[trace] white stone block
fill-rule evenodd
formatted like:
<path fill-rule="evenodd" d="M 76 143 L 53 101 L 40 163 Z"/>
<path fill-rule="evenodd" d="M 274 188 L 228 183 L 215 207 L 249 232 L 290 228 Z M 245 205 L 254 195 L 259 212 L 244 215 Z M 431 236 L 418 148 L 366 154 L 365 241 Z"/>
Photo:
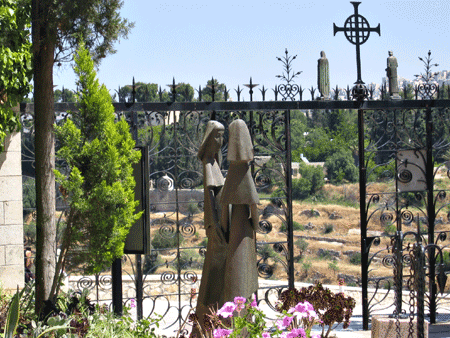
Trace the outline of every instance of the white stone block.
<path fill-rule="evenodd" d="M 5 246 L 0 246 L 0 266 L 6 265 L 5 256 Z"/>
<path fill-rule="evenodd" d="M 10 176 L 0 177 L 0 201 L 22 201 L 22 178 L 20 174 L 16 176 Z"/>
<path fill-rule="evenodd" d="M 19 152 L 13 152 L 7 151 L 9 152 L 4 152 L 0 153 L 0 176 L 12 176 L 21 175 L 21 153 Z"/>
<path fill-rule="evenodd" d="M 0 226 L 5 224 L 5 219 L 4 206 L 4 202 L 0 202 Z"/>
<path fill-rule="evenodd" d="M 9 289 L 15 290 L 18 285 L 20 289 L 24 287 L 24 265 L 22 261 L 22 264 L 16 266 L 12 265 L 10 266 L 0 266 L 0 282 L 4 288 Z"/>
<path fill-rule="evenodd" d="M 23 244 L 21 245 L 9 245 L 5 246 L 5 265 L 24 265 L 24 253 Z"/>
<path fill-rule="evenodd" d="M 7 225 L 13 225 L 22 224 L 23 222 L 23 210 L 22 201 L 20 200 L 18 201 L 8 201 L 3 203 L 4 207 L 4 224 Z"/>
<path fill-rule="evenodd" d="M 0 226 L 0 245 L 23 245 L 23 225 L 2 225 L 4 226 Z"/>
<path fill-rule="evenodd" d="M 21 133 L 19 132 L 20 133 L 15 133 L 8 135 L 5 139 L 5 148 L 7 151 L 18 152 L 20 153 L 21 151 Z"/>

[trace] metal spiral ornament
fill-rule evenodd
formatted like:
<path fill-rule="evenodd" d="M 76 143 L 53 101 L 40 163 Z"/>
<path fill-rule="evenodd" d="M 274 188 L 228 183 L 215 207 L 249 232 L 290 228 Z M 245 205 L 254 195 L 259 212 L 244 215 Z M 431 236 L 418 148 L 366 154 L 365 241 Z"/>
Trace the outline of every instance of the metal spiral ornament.
<path fill-rule="evenodd" d="M 383 257 L 382 261 L 382 265 L 385 267 L 390 268 L 395 267 L 395 257 L 392 255 L 388 255 L 384 257 Z"/>
<path fill-rule="evenodd" d="M 169 239 L 175 237 L 176 235 L 176 228 L 175 224 L 171 224 L 168 222 L 164 222 L 164 224 L 160 227 L 159 232 L 163 238 Z"/>
<path fill-rule="evenodd" d="M 183 277 L 182 282 L 185 284 L 191 285 L 195 284 L 198 280 L 198 277 L 196 273 L 192 271 L 186 271 L 183 275 Z"/>
<path fill-rule="evenodd" d="M 258 224 L 258 226 L 256 230 L 257 233 L 264 234 L 268 234 L 271 232 L 273 228 L 271 222 L 270 222 L 266 220 L 261 220 Z"/>
<path fill-rule="evenodd" d="M 398 179 L 400 183 L 406 184 L 412 181 L 413 176 L 412 172 L 406 169 L 402 169 L 398 174 Z"/>
<path fill-rule="evenodd" d="M 95 286 L 95 282 L 92 278 L 88 277 L 83 277 L 77 281 L 77 289 L 82 290 L 86 289 L 90 290 Z"/>
<path fill-rule="evenodd" d="M 266 279 L 270 278 L 273 274 L 274 273 L 273 268 L 273 267 L 266 263 L 261 263 L 259 264 L 257 269 L 259 277 Z"/>
<path fill-rule="evenodd" d="M 196 234 L 196 230 L 195 226 L 191 223 L 186 223 L 181 226 L 180 227 L 180 232 L 184 238 L 189 238 Z"/>
<path fill-rule="evenodd" d="M 112 288 L 112 276 L 110 275 L 101 275 L 99 279 L 99 286 L 104 289 L 108 289 Z"/>
<path fill-rule="evenodd" d="M 392 223 L 394 218 L 394 217 L 392 213 L 382 213 L 380 217 L 380 223 L 381 221 L 382 225 L 386 225 Z"/>
<path fill-rule="evenodd" d="M 401 214 L 401 218 L 403 222 L 403 223 L 408 225 L 412 223 L 414 221 L 414 217 L 413 213 L 409 210 L 404 210 Z"/>
<path fill-rule="evenodd" d="M 171 271 L 166 271 L 161 274 L 161 280 L 162 284 L 167 285 L 175 284 L 177 282 L 178 278 L 177 278 L 175 273 Z"/>

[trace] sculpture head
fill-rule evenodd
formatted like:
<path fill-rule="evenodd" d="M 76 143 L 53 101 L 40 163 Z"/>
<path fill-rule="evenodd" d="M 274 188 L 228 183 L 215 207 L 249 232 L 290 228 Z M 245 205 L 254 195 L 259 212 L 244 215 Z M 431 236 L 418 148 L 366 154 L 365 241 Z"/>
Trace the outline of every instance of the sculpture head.
<path fill-rule="evenodd" d="M 325 58 L 326 56 L 324 51 L 320 51 L 322 52 L 320 54 L 322 58 Z"/>
<path fill-rule="evenodd" d="M 219 122 L 214 120 L 210 120 L 207 124 L 205 132 L 202 143 L 200 146 L 198 153 L 198 157 L 202 160 L 206 156 L 212 156 L 216 157 L 218 161 L 221 159 L 221 154 L 220 150 L 222 146 L 223 142 L 224 126 Z"/>
<path fill-rule="evenodd" d="M 228 161 L 249 161 L 253 160 L 254 154 L 254 150 L 249 131 L 245 122 L 241 119 L 237 119 L 230 124 L 229 127 L 228 155 L 227 156 Z"/>
<path fill-rule="evenodd" d="M 389 56 L 393 56 L 393 51 L 390 51 L 388 52 Z"/>

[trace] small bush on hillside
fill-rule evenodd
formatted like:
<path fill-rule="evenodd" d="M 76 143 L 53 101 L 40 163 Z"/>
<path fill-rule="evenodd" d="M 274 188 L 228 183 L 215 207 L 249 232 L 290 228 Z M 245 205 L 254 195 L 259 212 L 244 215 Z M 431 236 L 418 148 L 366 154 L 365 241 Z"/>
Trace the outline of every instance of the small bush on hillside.
<path fill-rule="evenodd" d="M 160 249 L 175 248 L 179 245 L 178 244 L 177 234 L 175 234 L 171 237 L 170 238 L 168 234 L 163 235 L 160 231 L 156 231 L 151 239 L 151 242 L 152 246 L 156 249 Z M 183 241 L 183 237 L 179 235 L 180 243 L 180 245 Z"/>
<path fill-rule="evenodd" d="M 334 231 L 334 228 L 333 224 L 327 223 L 326 223 L 324 227 L 324 234 L 328 234 Z"/>
<path fill-rule="evenodd" d="M 304 226 L 299 223 L 295 221 L 293 221 L 293 230 L 296 231 L 301 231 L 305 230 Z M 280 232 L 287 232 L 287 225 L 286 223 L 282 223 L 282 225 L 280 227 Z"/>
<path fill-rule="evenodd" d="M 354 265 L 360 265 L 361 263 L 361 254 L 360 252 L 357 252 L 353 253 L 350 257 L 350 263 Z"/>

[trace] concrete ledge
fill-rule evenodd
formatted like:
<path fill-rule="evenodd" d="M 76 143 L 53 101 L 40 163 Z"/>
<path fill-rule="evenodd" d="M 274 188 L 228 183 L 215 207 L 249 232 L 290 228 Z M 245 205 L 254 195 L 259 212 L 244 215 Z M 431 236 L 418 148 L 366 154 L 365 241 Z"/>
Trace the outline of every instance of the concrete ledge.
<path fill-rule="evenodd" d="M 400 329 L 400 336 L 397 336 L 396 330 L 397 328 L 397 320 L 393 318 L 389 318 L 388 316 L 372 316 L 372 323 L 371 338 L 389 338 L 393 337 L 404 338 L 408 338 L 409 336 L 410 318 L 403 319 L 399 319 Z M 414 318 L 413 323 L 413 337 L 416 338 L 418 337 L 417 326 L 417 318 Z M 429 322 L 425 320 L 424 327 L 424 338 L 428 338 L 429 328 Z"/>

